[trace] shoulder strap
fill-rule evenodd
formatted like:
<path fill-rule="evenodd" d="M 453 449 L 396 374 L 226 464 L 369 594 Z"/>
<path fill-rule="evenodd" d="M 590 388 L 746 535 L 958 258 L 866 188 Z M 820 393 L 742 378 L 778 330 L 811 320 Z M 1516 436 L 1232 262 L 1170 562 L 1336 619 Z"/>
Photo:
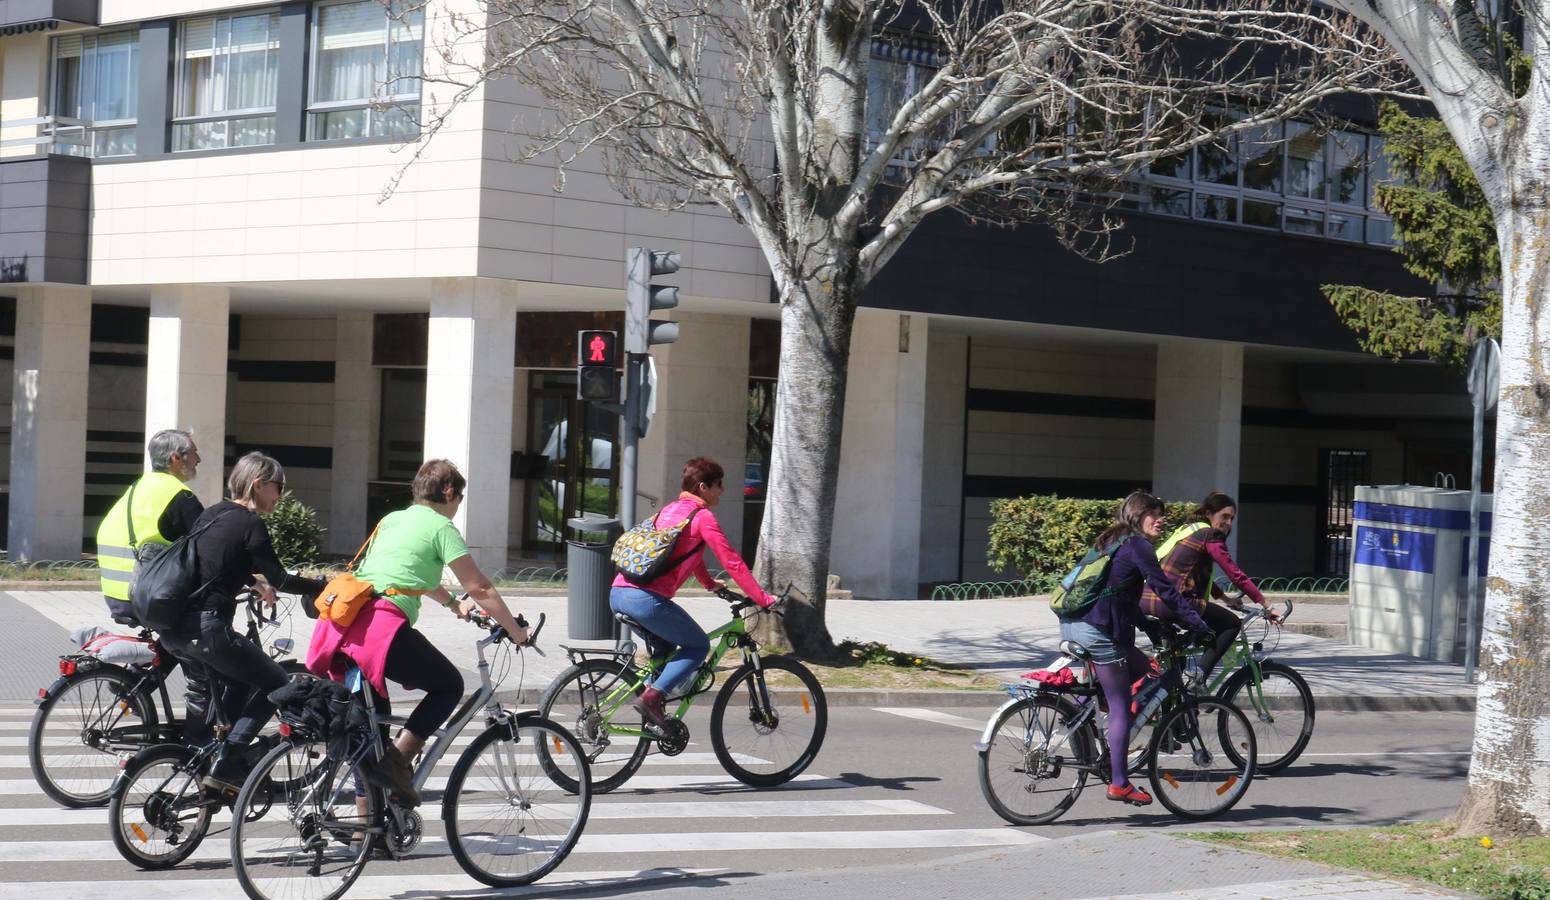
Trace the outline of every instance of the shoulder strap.
<path fill-rule="evenodd" d="M 676 567 L 695 553 L 699 551 L 700 546 L 695 546 L 670 562 L 667 568 L 672 569 Z M 680 536 L 684 535 L 688 530 L 690 524 L 694 518 L 699 512 L 704 510 L 704 507 L 697 507 L 685 520 L 680 532 Z M 701 546 L 706 542 L 702 541 Z"/>
<path fill-rule="evenodd" d="M 129 550 L 134 551 L 137 547 L 133 521 L 133 504 L 135 489 L 140 479 L 137 477 L 130 487 L 126 504 L 126 515 L 128 530 L 128 534 Z"/>
<path fill-rule="evenodd" d="M 373 541 L 380 528 L 381 522 L 379 521 L 361 547 L 352 559 L 346 571 L 354 571 L 357 563 Z"/>

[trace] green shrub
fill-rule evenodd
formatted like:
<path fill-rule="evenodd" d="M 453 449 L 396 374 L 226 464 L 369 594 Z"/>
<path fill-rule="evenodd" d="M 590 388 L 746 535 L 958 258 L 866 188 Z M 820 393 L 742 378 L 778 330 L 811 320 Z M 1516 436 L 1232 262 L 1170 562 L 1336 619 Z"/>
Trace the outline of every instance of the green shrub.
<path fill-rule="evenodd" d="M 316 511 L 287 492 L 272 511 L 263 517 L 268 527 L 272 544 L 277 556 L 286 567 L 293 568 L 310 565 L 316 562 L 320 551 L 320 542 L 325 530 L 318 522 Z"/>
<path fill-rule="evenodd" d="M 994 500 L 991 505 L 992 520 L 989 529 L 988 562 L 997 572 L 1013 571 L 1021 578 L 1045 585 L 1065 575 L 1109 525 L 1121 500 L 1092 500 L 1041 496 Z M 1182 524 L 1195 503 L 1172 503 L 1167 506 L 1169 528 Z"/>

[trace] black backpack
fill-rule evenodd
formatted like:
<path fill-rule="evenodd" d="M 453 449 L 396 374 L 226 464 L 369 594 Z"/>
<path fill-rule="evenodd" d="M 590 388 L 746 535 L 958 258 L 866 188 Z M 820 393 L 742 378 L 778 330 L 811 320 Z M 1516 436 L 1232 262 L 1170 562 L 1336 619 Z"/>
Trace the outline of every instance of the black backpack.
<path fill-rule="evenodd" d="M 181 622 L 191 601 L 206 591 L 215 579 L 200 585 L 198 557 L 194 539 L 220 519 L 218 514 L 203 525 L 169 544 L 150 559 L 141 561 L 130 587 L 130 603 L 136 616 L 144 626 L 158 631 L 173 628 Z"/>

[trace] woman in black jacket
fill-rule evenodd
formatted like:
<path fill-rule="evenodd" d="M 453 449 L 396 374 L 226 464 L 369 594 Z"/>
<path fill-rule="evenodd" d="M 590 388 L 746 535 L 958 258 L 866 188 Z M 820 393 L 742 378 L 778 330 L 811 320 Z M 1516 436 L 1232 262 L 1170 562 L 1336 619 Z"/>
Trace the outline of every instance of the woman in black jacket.
<path fill-rule="evenodd" d="M 195 597 L 181 625 L 161 635 L 164 644 L 187 663 L 204 667 L 224 682 L 220 701 L 232 728 L 218 751 L 205 782 L 208 787 L 230 792 L 239 791 L 248 771 L 242 752 L 276 711 L 266 695 L 287 683 L 287 673 L 258 646 L 232 627 L 240 594 L 251 587 L 265 604 L 274 605 L 277 590 L 310 598 L 321 592 L 326 582 L 288 575 L 274 551 L 266 525 L 259 515 L 272 511 L 285 490 L 284 470 L 276 460 L 255 450 L 237 461 L 228 480 L 229 498 L 206 509 L 192 528 L 203 592 Z"/>

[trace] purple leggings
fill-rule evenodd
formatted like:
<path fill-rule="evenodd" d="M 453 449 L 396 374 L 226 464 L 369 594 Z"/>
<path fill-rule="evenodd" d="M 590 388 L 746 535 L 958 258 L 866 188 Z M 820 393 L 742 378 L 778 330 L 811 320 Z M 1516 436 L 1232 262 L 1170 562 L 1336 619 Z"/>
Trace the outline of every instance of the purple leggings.
<path fill-rule="evenodd" d="M 1097 677 L 1104 694 L 1108 708 L 1107 725 L 1107 737 L 1110 751 L 1111 785 L 1123 788 L 1129 784 L 1127 752 L 1131 719 L 1132 684 L 1140 675 L 1149 671 L 1150 663 L 1146 655 L 1132 646 L 1123 650 L 1124 658 L 1113 663 L 1096 665 Z"/>

